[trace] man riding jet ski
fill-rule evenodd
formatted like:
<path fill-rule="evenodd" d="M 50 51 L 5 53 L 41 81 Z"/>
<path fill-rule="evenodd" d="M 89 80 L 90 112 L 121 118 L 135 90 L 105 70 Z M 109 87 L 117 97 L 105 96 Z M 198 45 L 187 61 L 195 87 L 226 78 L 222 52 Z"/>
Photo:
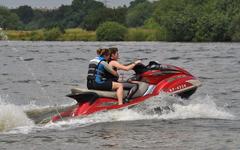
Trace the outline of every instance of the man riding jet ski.
<path fill-rule="evenodd" d="M 150 98 L 157 95 L 161 92 L 168 93 L 172 95 L 177 95 L 183 98 L 189 98 L 196 90 L 201 84 L 199 80 L 184 69 L 171 65 L 164 64 L 160 64 L 154 61 L 150 61 L 148 65 L 141 64 L 137 64 L 133 69 L 135 72 L 134 76 L 130 78 L 133 80 L 138 81 L 138 90 L 133 94 L 128 103 L 124 103 L 123 105 L 118 105 L 117 95 L 115 91 L 105 91 L 84 89 L 76 87 L 71 89 L 71 94 L 67 95 L 67 96 L 76 100 L 78 105 L 68 110 L 57 115 L 52 117 L 51 121 L 57 121 L 63 118 L 79 117 L 101 111 L 108 110 L 117 109 L 130 106 L 135 105 L 144 101 L 150 100 Z M 128 91 L 124 90 L 124 97 L 126 97 Z"/>

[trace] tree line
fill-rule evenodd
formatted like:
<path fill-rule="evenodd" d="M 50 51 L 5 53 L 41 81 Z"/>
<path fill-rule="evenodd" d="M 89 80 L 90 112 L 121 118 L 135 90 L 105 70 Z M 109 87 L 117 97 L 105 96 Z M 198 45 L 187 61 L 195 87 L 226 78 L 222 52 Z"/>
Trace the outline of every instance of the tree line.
<path fill-rule="evenodd" d="M 9 9 L 0 5 L 0 27 L 4 29 L 23 30 L 52 29 L 58 28 L 62 32 L 70 28 L 81 28 L 88 31 L 98 31 L 96 32 L 101 38 L 110 39 L 102 36 L 106 33 L 103 26 L 104 23 L 116 31 L 123 31 L 126 35 L 126 28 L 130 29 L 135 28 L 154 30 L 159 38 L 155 38 L 156 40 L 171 41 L 240 41 L 240 0 L 161 0 L 150 2 L 146 0 L 136 0 L 131 2 L 129 6 L 123 6 L 115 8 L 108 8 L 101 2 L 93 0 L 73 0 L 71 5 L 63 5 L 56 9 L 34 9 L 29 6 L 21 6 L 14 9 Z M 121 30 L 114 29 L 115 26 L 121 28 Z M 119 40 L 125 40 L 122 36 Z M 114 37 L 111 39 L 119 39 L 119 38 Z M 108 36 L 114 36 L 109 34 Z M 114 33 L 110 31 L 109 33 Z"/>

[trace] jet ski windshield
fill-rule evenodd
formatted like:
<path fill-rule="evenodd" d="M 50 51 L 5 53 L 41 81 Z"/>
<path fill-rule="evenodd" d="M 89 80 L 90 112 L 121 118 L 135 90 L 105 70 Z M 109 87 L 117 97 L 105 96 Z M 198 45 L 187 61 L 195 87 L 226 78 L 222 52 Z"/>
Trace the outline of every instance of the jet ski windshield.
<path fill-rule="evenodd" d="M 145 67 L 149 70 L 158 70 L 162 68 L 160 63 L 159 63 L 155 61 L 150 61 L 148 65 Z"/>

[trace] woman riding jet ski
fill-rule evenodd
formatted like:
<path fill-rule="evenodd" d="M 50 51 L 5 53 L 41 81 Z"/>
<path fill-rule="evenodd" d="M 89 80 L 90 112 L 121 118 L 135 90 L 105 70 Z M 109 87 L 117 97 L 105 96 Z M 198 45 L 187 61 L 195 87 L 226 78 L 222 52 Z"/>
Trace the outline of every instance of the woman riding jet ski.
<path fill-rule="evenodd" d="M 116 71 L 121 70 L 128 71 L 133 69 L 136 65 L 137 64 L 142 62 L 139 60 L 138 60 L 133 63 L 127 64 L 129 65 L 124 65 L 118 62 L 119 57 L 118 48 L 112 47 L 113 48 L 109 48 L 110 52 L 110 58 L 109 63 L 108 61 L 110 67 L 111 67 Z M 124 100 L 124 102 L 128 102 L 129 100 L 134 94 L 138 89 L 138 82 L 134 81 L 129 81 L 131 80 L 125 81 L 119 81 L 119 79 L 114 76 L 110 74 L 107 74 L 107 78 L 108 78 L 114 81 L 119 82 L 123 85 L 123 89 L 128 91 L 128 93 Z"/>
<path fill-rule="evenodd" d="M 120 83 L 116 80 L 118 77 L 117 70 L 114 70 L 111 68 L 116 66 L 111 66 L 106 62 L 110 60 L 110 50 L 108 49 L 98 49 L 97 52 L 99 56 L 94 59 L 91 60 L 89 66 L 88 74 L 87 79 L 87 85 L 88 89 L 91 89 L 109 91 L 116 90 L 117 92 L 118 104 L 121 105 L 123 104 L 123 89 L 127 89 L 123 87 L 129 87 L 129 89 L 133 89 L 132 88 L 130 83 Z M 132 69 L 136 64 L 140 62 L 141 61 L 136 61 L 136 62 L 130 65 L 126 66 L 124 66 L 118 63 L 119 64 L 115 67 L 122 68 L 129 68 L 128 70 Z M 134 83 L 133 86 L 135 86 Z"/>
<path fill-rule="evenodd" d="M 109 91 L 91 90 L 79 88 L 78 87 L 71 89 L 71 94 L 67 95 L 67 96 L 76 100 L 78 104 L 74 107 L 71 107 L 70 109 L 52 117 L 50 121 L 56 121 L 66 118 L 81 117 L 97 112 L 107 110 L 117 109 L 134 105 L 136 105 L 144 101 L 150 100 L 151 97 L 159 95 L 162 91 L 171 95 L 175 95 L 179 96 L 183 98 L 189 98 L 196 90 L 201 84 L 199 80 L 184 69 L 171 65 L 164 64 L 160 64 L 154 61 L 150 61 L 148 65 L 141 64 L 137 64 L 133 69 L 135 72 L 134 76 L 130 79 L 133 80 L 138 81 L 138 89 L 130 99 L 128 103 L 124 103 L 123 105 L 118 105 L 117 95 L 115 91 Z M 124 98 L 127 95 L 128 91 L 124 90 Z"/>

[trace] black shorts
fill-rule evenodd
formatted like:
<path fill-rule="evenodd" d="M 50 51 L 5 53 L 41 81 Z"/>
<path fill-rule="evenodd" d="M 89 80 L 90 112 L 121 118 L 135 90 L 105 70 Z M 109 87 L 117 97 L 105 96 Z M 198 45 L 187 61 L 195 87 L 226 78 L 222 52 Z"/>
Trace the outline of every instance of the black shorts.
<path fill-rule="evenodd" d="M 87 85 L 88 89 L 93 89 L 97 90 L 110 91 L 112 90 L 112 80 L 106 80 L 105 82 L 101 83 L 101 84 L 94 81 L 95 80 L 92 81 L 88 80 Z"/>

